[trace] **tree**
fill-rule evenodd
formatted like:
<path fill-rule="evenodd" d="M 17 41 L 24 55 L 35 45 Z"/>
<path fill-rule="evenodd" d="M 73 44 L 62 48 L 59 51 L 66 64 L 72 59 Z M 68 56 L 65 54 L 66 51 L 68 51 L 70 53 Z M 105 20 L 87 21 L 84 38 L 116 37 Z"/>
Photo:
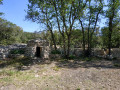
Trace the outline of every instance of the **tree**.
<path fill-rule="evenodd" d="M 83 41 L 82 30 L 76 29 L 72 31 L 71 40 L 71 45 L 76 48 L 81 48 L 83 44 L 82 45 Z"/>
<path fill-rule="evenodd" d="M 59 6 L 62 6 L 60 2 L 60 1 L 54 0 L 53 0 L 53 4 L 55 12 L 55 15 L 54 15 L 56 19 L 57 25 L 59 31 L 62 36 L 63 45 L 64 51 L 64 56 L 67 57 L 66 48 L 65 35 L 65 31 L 63 23 L 63 21 L 61 20 L 62 16 L 60 19 L 60 17 L 62 13 L 62 12 L 59 10 L 63 8 Z M 61 2 L 62 2 L 63 1 L 61 1 Z M 60 12 L 61 12 L 61 13 L 60 14 Z M 62 23 L 62 24 L 61 25 L 61 23 Z"/>
<path fill-rule="evenodd" d="M 107 17 L 109 21 L 108 20 L 109 24 L 109 35 L 108 33 L 109 41 L 108 45 L 109 53 L 109 57 L 111 54 L 111 43 L 112 45 L 111 38 L 113 30 L 113 27 L 117 24 L 114 22 L 120 22 L 116 20 L 118 19 L 116 19 L 118 14 L 117 14 L 119 10 L 120 6 L 120 0 L 109 0 L 108 7 L 107 11 L 105 12 L 107 13 L 106 16 Z"/>
<path fill-rule="evenodd" d="M 12 23 L 8 21 L 1 18 L 0 19 L 0 44 L 5 45 L 16 43 L 22 42 L 21 41 L 21 37 L 23 32 L 22 28 L 21 28 L 15 24 Z"/>
<path fill-rule="evenodd" d="M 85 14 L 81 15 L 81 18 L 80 16 L 79 21 L 81 25 L 83 32 L 83 37 L 85 37 L 84 34 L 84 29 L 83 22 L 84 22 L 86 26 L 85 27 L 87 26 L 87 39 L 88 43 L 87 41 L 88 46 L 86 54 L 88 56 L 92 55 L 91 54 L 92 41 L 94 32 L 96 31 L 97 23 L 99 19 L 99 15 L 102 13 L 103 5 L 103 0 L 96 0 L 98 1 L 94 0 L 89 0 L 87 4 L 87 8 L 85 10 Z M 85 51 L 85 46 L 83 43 L 84 47 L 83 45 Z M 90 4 L 93 3 L 95 4 Z M 84 39 L 83 42 L 85 41 Z"/>
<path fill-rule="evenodd" d="M 83 50 L 83 54 L 85 57 L 85 29 L 83 25 L 83 21 L 84 20 L 80 19 L 84 17 L 84 10 L 86 7 L 86 3 L 87 5 L 88 0 L 86 0 L 85 4 L 84 1 L 84 0 L 80 1 L 78 3 L 78 8 L 77 12 L 78 16 L 78 19 L 81 25 L 82 30 L 82 34 L 83 38 L 82 37 L 83 42 L 82 40 L 83 45 L 82 43 Z"/>
<path fill-rule="evenodd" d="M 120 27 L 118 24 L 115 28 L 114 26 L 111 37 L 111 47 L 114 48 L 119 48 L 120 44 L 120 31 L 119 33 L 120 29 L 119 27 Z M 103 46 L 103 48 L 108 48 L 109 42 L 109 36 L 108 38 L 109 32 L 109 27 L 106 27 L 102 28 L 101 32 L 102 30 L 102 37 L 101 35 Z"/>
<path fill-rule="evenodd" d="M 66 52 L 65 52 L 67 59 L 69 56 L 71 42 L 70 39 L 71 41 L 71 36 L 73 28 L 74 22 L 75 24 L 76 17 L 77 5 L 78 1 L 74 0 L 66 0 L 68 1 L 64 0 L 39 0 L 33 1 L 35 0 L 29 0 L 28 10 L 27 14 L 28 12 L 27 18 L 28 18 L 36 22 L 40 23 L 44 23 L 48 29 L 49 30 L 50 30 L 52 38 L 55 48 L 56 48 L 56 44 L 55 39 L 53 32 L 53 28 L 55 27 L 56 23 L 55 18 L 57 21 L 57 26 L 60 33 L 63 37 L 64 46 L 64 50 L 64 51 L 68 51 Z M 65 50 L 66 49 L 65 42 L 65 34 L 67 37 L 67 50 Z"/>
<path fill-rule="evenodd" d="M 0 5 L 4 3 L 1 2 L 4 0 L 0 0 Z M 0 16 L 3 15 L 3 12 L 0 12 Z"/>
<path fill-rule="evenodd" d="M 30 40 L 33 39 L 40 38 L 40 33 L 38 32 L 31 33 L 29 32 L 23 32 L 21 38 L 20 38 L 22 43 L 26 43 Z"/>
<path fill-rule="evenodd" d="M 31 20 L 34 22 L 36 22 L 40 24 L 42 24 L 40 23 L 44 24 L 48 31 L 49 30 L 50 31 L 52 39 L 54 45 L 54 49 L 57 50 L 55 39 L 53 32 L 53 30 L 55 22 L 53 21 L 52 14 L 52 10 L 53 10 L 50 2 L 46 0 L 29 0 L 28 8 L 27 13 L 26 19 Z"/>
<path fill-rule="evenodd" d="M 64 46 L 63 44 L 64 48 L 64 52 L 66 57 L 69 58 L 70 49 L 71 43 L 71 37 L 75 22 L 77 19 L 77 12 L 76 14 L 78 6 L 76 5 L 78 5 L 78 1 L 76 0 L 66 0 L 68 1 L 64 0 L 53 0 L 53 4 L 55 12 L 55 15 L 57 23 L 58 27 L 57 25 L 59 31 L 63 38 L 63 42 Z M 67 37 L 67 49 L 65 44 L 65 42 L 66 44 L 65 39 L 65 34 Z"/>

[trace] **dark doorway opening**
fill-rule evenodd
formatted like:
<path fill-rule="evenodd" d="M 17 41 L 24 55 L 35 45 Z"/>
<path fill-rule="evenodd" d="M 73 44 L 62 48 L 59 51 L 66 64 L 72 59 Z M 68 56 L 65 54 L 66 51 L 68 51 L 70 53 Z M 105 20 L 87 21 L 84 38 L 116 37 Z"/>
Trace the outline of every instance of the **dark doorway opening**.
<path fill-rule="evenodd" d="M 41 57 L 41 48 L 40 47 L 36 47 L 36 55 L 37 57 Z"/>

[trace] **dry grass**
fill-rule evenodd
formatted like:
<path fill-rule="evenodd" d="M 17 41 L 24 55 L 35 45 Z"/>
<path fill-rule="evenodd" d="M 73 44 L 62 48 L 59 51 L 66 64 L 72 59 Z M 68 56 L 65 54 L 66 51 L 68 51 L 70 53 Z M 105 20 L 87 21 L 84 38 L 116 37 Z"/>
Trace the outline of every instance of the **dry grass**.
<path fill-rule="evenodd" d="M 33 61 L 32 62 L 28 59 L 20 59 L 19 57 L 19 59 L 11 61 L 5 61 L 1 62 L 1 66 L 2 64 L 3 66 L 0 70 L 0 90 L 119 90 L 120 86 L 120 73 L 119 64 L 118 62 L 116 66 L 116 62 L 103 60 L 95 60 L 91 59 L 83 60 L 66 60 L 52 61 L 46 60 L 48 61 L 43 61 L 39 60 Z M 4 62 L 7 65 L 3 65 Z"/>

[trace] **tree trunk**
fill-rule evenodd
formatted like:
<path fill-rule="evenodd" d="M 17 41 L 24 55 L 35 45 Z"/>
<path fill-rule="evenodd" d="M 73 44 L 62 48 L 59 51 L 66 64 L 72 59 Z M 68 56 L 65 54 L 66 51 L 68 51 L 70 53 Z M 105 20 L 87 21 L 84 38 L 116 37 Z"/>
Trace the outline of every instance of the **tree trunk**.
<path fill-rule="evenodd" d="M 109 57 L 111 54 L 111 31 L 109 31 L 109 47 L 108 45 L 109 51 Z"/>
<path fill-rule="evenodd" d="M 64 35 L 63 34 L 63 44 L 64 54 L 65 58 L 67 58 L 66 51 L 65 39 Z"/>
<path fill-rule="evenodd" d="M 56 44 L 53 32 L 54 31 L 50 30 L 52 39 L 54 45 L 54 49 L 57 50 Z"/>
<path fill-rule="evenodd" d="M 92 36 L 91 34 L 89 41 L 89 53 L 91 56 L 92 47 L 91 43 L 92 45 Z"/>
<path fill-rule="evenodd" d="M 89 35 L 90 31 L 90 27 L 88 27 L 88 47 L 86 55 L 89 56 L 90 54 L 90 36 Z"/>
<path fill-rule="evenodd" d="M 83 54 L 85 57 L 85 39 L 84 28 L 81 20 L 79 18 L 79 20 L 81 24 L 82 30 L 83 40 L 82 38 L 83 44 L 82 43 L 83 50 Z"/>
<path fill-rule="evenodd" d="M 113 4 L 111 11 L 112 11 L 112 14 L 109 18 L 109 42 L 108 46 L 109 52 L 109 57 L 111 54 L 111 49 L 112 43 L 111 42 L 111 38 L 113 26 L 113 19 L 115 15 L 115 10 L 114 3 L 115 5 L 115 0 L 112 0 Z"/>
<path fill-rule="evenodd" d="M 83 46 L 82 44 L 83 48 L 83 54 L 85 57 L 85 37 L 84 30 L 82 30 L 83 38 Z"/>
<path fill-rule="evenodd" d="M 111 40 L 112 28 L 112 18 L 110 18 L 109 23 L 109 42 L 108 46 L 109 52 L 109 57 L 111 54 Z"/>
<path fill-rule="evenodd" d="M 87 36 L 88 40 L 88 47 L 86 55 L 89 56 L 90 56 L 90 31 L 91 19 L 91 12 L 89 18 L 89 19 L 88 32 L 88 38 Z M 89 3 L 89 10 L 90 8 L 90 1 Z"/>
<path fill-rule="evenodd" d="M 70 47 L 70 35 L 68 35 L 68 43 L 67 48 L 68 46 L 67 51 L 67 59 L 69 59 Z"/>

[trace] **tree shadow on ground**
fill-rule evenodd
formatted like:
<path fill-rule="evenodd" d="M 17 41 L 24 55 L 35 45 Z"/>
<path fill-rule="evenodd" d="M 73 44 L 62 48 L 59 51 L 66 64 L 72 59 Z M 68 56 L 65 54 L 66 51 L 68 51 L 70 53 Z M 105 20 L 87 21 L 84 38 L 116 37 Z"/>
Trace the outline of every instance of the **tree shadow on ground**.
<path fill-rule="evenodd" d="M 45 64 L 51 64 L 50 60 L 44 60 L 40 58 L 36 58 L 34 59 L 25 57 L 23 58 L 14 58 L 10 59 L 10 58 L 0 62 L 0 68 L 5 68 L 6 67 L 13 66 L 15 69 L 20 70 L 29 70 L 31 66 L 38 64 L 44 65 Z"/>
<path fill-rule="evenodd" d="M 67 68 L 73 68 L 73 69 L 81 67 L 82 68 L 91 68 L 91 67 L 99 69 L 101 68 L 116 69 L 120 69 L 120 60 L 108 60 L 101 58 L 94 58 L 90 59 L 92 58 L 87 58 L 87 61 L 86 58 L 79 58 L 81 59 L 68 60 L 64 61 L 66 60 L 61 61 L 63 60 L 58 61 L 56 64 L 58 67 Z"/>
<path fill-rule="evenodd" d="M 74 69 L 79 68 L 91 68 L 91 67 L 99 69 L 101 68 L 116 69 L 120 69 L 120 60 L 109 60 L 98 58 L 81 58 L 69 60 L 65 59 L 55 60 L 49 60 L 38 58 L 33 59 L 24 57 L 25 58 L 17 58 L 5 60 L 1 62 L 0 63 L 0 68 L 4 68 L 9 66 L 13 66 L 15 69 L 20 70 L 29 70 L 31 66 L 37 65 L 41 65 L 48 64 L 48 65 L 52 63 L 53 62 L 55 62 L 55 64 L 57 67 L 66 68 Z"/>

